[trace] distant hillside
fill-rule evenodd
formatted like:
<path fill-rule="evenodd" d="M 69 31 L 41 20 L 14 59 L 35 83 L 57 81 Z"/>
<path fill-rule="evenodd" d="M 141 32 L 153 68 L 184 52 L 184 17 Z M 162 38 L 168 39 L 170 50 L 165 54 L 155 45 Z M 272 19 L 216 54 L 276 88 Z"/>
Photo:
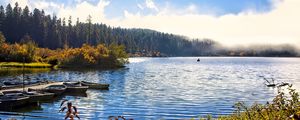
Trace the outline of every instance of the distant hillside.
<path fill-rule="evenodd" d="M 111 27 L 105 24 L 92 24 L 92 16 L 88 17 L 85 23 L 79 22 L 79 18 L 74 23 L 71 16 L 68 18 L 58 18 L 55 16 L 46 15 L 43 10 L 35 9 L 31 12 L 27 6 L 23 9 L 18 6 L 17 2 L 13 8 L 9 3 L 6 7 L 0 6 L 0 32 L 1 30 L 9 43 L 20 42 L 24 36 L 29 35 L 37 43 L 39 47 L 43 47 L 52 49 L 68 47 L 74 48 L 80 47 L 85 43 L 92 45 L 103 44 L 108 45 L 112 43 L 122 44 L 126 46 L 126 51 L 133 56 L 217 56 L 232 55 L 230 50 L 223 48 L 216 42 L 209 39 L 195 39 L 191 40 L 186 37 L 144 29 L 127 29 Z M 249 54 L 252 52 L 247 52 L 249 56 L 254 56 L 257 54 Z M 274 56 L 278 53 L 266 53 Z M 247 55 L 245 54 L 234 53 L 234 55 Z M 292 52 L 289 56 L 296 56 Z M 263 53 L 262 56 L 266 56 Z"/>
<path fill-rule="evenodd" d="M 102 24 L 91 24 L 92 18 L 88 17 L 85 23 L 79 22 L 78 18 L 74 25 L 71 16 L 66 20 L 65 18 L 58 18 L 55 16 L 45 15 L 43 10 L 36 9 L 32 12 L 30 12 L 27 6 L 23 9 L 19 7 L 17 3 L 16 3 L 13 9 L 9 3 L 4 10 L 4 6 L 0 6 L 0 31 L 2 31 L 7 40 L 12 43 L 16 42 L 20 42 L 23 36 L 27 34 L 31 36 L 40 47 L 47 47 L 52 49 L 59 48 L 63 48 L 64 46 L 73 47 L 81 47 L 85 43 L 93 45 L 101 43 L 107 45 L 111 43 L 124 44 L 126 47 L 127 52 L 131 53 L 152 54 L 161 53 L 169 56 L 205 54 L 209 54 L 204 52 L 213 46 L 214 42 L 210 40 L 195 40 L 189 41 L 186 37 L 164 33 L 146 29 L 129 29 L 115 28 Z M 205 49 L 202 53 L 202 48 Z"/>

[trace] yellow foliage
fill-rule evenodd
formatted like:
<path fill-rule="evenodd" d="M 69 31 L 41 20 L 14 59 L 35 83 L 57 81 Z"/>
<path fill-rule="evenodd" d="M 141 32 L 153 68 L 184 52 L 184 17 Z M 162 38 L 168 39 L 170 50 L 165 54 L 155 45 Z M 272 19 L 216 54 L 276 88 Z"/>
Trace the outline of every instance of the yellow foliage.
<path fill-rule="evenodd" d="M 13 44 L 7 44 L 5 43 L 1 44 L 0 57 L 0 61 L 15 62 L 23 62 L 25 58 L 26 62 L 44 62 L 49 63 L 53 65 L 67 66 L 71 67 L 76 66 L 89 66 L 112 67 L 121 66 L 126 63 L 128 57 L 125 51 L 124 46 L 113 45 L 109 46 L 109 48 L 102 44 L 96 46 L 92 46 L 87 44 L 83 44 L 81 48 L 68 48 L 53 50 L 46 48 L 39 48 L 32 42 L 26 42 L 28 43 L 20 44 L 17 43 Z"/>

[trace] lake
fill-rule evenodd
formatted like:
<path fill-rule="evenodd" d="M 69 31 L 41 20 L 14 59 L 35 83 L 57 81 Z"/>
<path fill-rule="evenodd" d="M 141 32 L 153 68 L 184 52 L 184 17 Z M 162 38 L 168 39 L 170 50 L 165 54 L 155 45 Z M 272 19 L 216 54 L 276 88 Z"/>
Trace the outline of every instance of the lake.
<path fill-rule="evenodd" d="M 58 113 L 60 102 L 64 99 L 70 100 L 78 107 L 79 115 L 82 119 L 106 119 L 110 116 L 117 116 L 121 115 L 138 120 L 147 119 L 172 119 L 193 118 L 210 114 L 214 116 L 225 115 L 231 114 L 234 110 L 233 106 L 237 101 L 242 101 L 248 104 L 253 104 L 254 102 L 265 103 L 272 100 L 278 89 L 266 87 L 264 78 L 270 79 L 274 78 L 276 83 L 285 82 L 293 83 L 294 88 L 300 88 L 300 58 L 286 58 L 232 57 L 200 57 L 201 62 L 197 62 L 197 57 L 171 57 L 169 58 L 130 58 L 130 63 L 124 68 L 113 70 L 100 71 L 94 70 L 86 70 L 82 71 L 76 70 L 49 70 L 38 72 L 37 71 L 26 74 L 33 79 L 37 78 L 58 81 L 78 81 L 83 80 L 100 83 L 109 83 L 111 86 L 109 91 L 88 90 L 86 96 L 67 96 L 48 103 L 42 103 L 38 106 L 28 108 L 14 112 L 0 112 L 0 118 L 4 119 L 7 118 L 32 119 L 42 119 L 55 120 L 64 118 L 64 113 Z M 13 78 L 21 78 L 21 74 L 8 74 L 10 70 L 6 69 L 6 75 L 2 75 L 1 81 Z"/>

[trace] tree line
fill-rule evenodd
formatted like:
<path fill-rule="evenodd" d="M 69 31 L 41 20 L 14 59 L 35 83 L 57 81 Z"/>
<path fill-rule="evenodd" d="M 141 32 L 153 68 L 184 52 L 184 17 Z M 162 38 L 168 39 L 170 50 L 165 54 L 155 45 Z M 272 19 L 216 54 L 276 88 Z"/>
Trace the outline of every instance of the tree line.
<path fill-rule="evenodd" d="M 185 37 L 146 29 L 123 29 L 119 27 L 111 27 L 105 24 L 100 23 L 93 24 L 91 15 L 87 17 L 86 22 L 82 22 L 77 18 L 74 24 L 71 16 L 68 18 L 59 18 L 54 15 L 46 15 L 43 10 L 35 9 L 31 12 L 27 6 L 23 10 L 16 2 L 13 8 L 10 3 L 6 7 L 0 6 L 0 32 L 1 30 L 9 43 L 20 42 L 23 36 L 28 35 L 41 47 L 46 47 L 52 49 L 68 47 L 74 47 L 72 48 L 80 47 L 84 44 L 94 45 L 101 44 L 108 45 L 112 43 L 121 44 L 126 46 L 126 51 L 129 53 L 150 53 L 159 52 L 171 56 L 200 54 L 208 54 L 204 52 L 202 53 L 202 47 L 207 53 L 207 48 L 213 47 L 214 42 L 210 40 L 189 40 Z"/>
<path fill-rule="evenodd" d="M 273 50 L 272 47 L 263 51 L 257 51 L 254 49 L 227 49 L 211 39 L 190 39 L 186 37 L 147 29 L 126 29 L 118 27 L 112 27 L 102 23 L 92 23 L 92 16 L 87 16 L 86 22 L 80 22 L 78 17 L 74 23 L 72 16 L 65 18 L 59 18 L 54 15 L 46 15 L 43 10 L 35 9 L 31 12 L 28 7 L 22 8 L 16 2 L 13 8 L 10 3 L 6 7 L 0 6 L 0 30 L 6 38 L 7 42 L 12 43 L 19 43 L 24 36 L 30 36 L 39 47 L 52 49 L 63 48 L 76 48 L 80 47 L 84 44 L 95 46 L 95 45 L 102 44 L 108 46 L 113 43 L 119 45 L 124 45 L 126 52 L 133 56 L 258 56 L 285 56 L 282 54 L 286 54 L 289 56 L 297 56 L 298 54 L 295 49 L 289 50 Z"/>

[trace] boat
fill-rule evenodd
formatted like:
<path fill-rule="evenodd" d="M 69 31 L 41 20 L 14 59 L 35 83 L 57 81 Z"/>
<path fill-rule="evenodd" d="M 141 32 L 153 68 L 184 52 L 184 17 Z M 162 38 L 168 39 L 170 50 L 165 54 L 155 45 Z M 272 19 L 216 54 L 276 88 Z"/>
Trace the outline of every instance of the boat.
<path fill-rule="evenodd" d="M 63 83 L 66 87 L 66 92 L 73 93 L 86 93 L 86 92 L 89 87 L 87 86 L 80 85 L 82 84 L 79 82 L 65 82 Z"/>
<path fill-rule="evenodd" d="M 22 82 L 14 81 L 4 81 L 1 89 L 10 89 L 19 88 L 23 87 L 23 84 Z M 46 83 L 43 81 L 30 81 L 28 82 L 27 80 L 25 83 L 24 81 L 24 85 L 29 86 L 34 86 L 44 84 Z"/>
<path fill-rule="evenodd" d="M 109 84 L 102 84 L 89 82 L 83 81 L 81 81 L 81 83 L 83 86 L 87 86 L 91 89 L 97 89 L 104 90 L 108 90 L 109 88 Z"/>
<path fill-rule="evenodd" d="M 55 93 L 46 92 L 42 91 L 29 91 L 24 94 L 28 95 L 30 97 L 30 101 L 32 102 L 45 101 L 52 100 L 54 98 L 55 94 Z"/>
<path fill-rule="evenodd" d="M 29 97 L 29 103 L 35 103 L 41 101 L 51 100 L 54 96 L 56 94 L 52 93 L 39 91 L 23 91 L 25 92 L 21 91 L 5 91 L 2 93 L 6 94 L 19 93 L 24 94 L 24 95 Z"/>
<path fill-rule="evenodd" d="M 65 92 L 67 87 L 64 85 L 51 85 L 49 86 L 48 86 L 44 89 L 41 91 L 53 93 L 56 95 L 59 95 Z"/>
<path fill-rule="evenodd" d="M 0 110 L 13 110 L 13 109 L 21 107 L 27 105 L 29 101 L 29 97 L 21 93 L 10 93 L 4 94 L 6 93 L 1 93 L 0 96 Z"/>

